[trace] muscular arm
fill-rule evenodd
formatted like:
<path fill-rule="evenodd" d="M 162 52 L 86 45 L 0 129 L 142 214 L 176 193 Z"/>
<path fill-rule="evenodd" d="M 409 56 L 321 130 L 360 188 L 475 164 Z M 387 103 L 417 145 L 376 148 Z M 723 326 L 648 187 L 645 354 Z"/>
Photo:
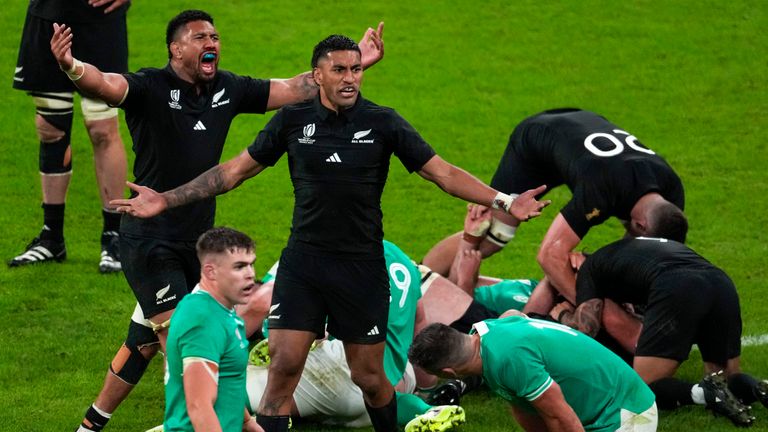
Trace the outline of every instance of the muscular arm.
<path fill-rule="evenodd" d="M 220 423 L 214 409 L 214 404 L 217 398 L 218 383 L 212 374 L 218 377 L 218 365 L 212 362 L 200 360 L 192 362 L 184 368 L 183 379 L 183 384 L 187 410 L 191 422 L 195 431 L 207 431 L 218 432 L 222 430 Z"/>
<path fill-rule="evenodd" d="M 561 323 L 578 330 L 592 337 L 596 336 L 602 326 L 602 318 L 604 303 L 604 299 L 595 298 L 584 302 L 576 308 L 574 312 L 564 311 L 560 319 Z"/>
<path fill-rule="evenodd" d="M 555 381 L 551 386 L 539 397 L 531 402 L 549 431 L 568 432 L 573 432 L 584 431 L 582 424 L 576 414 L 567 402 L 564 397 L 560 387 Z"/>
<path fill-rule="evenodd" d="M 215 166 L 184 185 L 160 194 L 165 198 L 168 208 L 180 206 L 191 202 L 200 200 L 224 193 L 240 185 L 243 181 L 256 175 L 266 167 L 252 159 L 248 151 L 244 150 L 236 157 L 222 164 Z"/>
<path fill-rule="evenodd" d="M 161 213 L 167 209 L 179 206 L 224 193 L 240 185 L 243 181 L 256 175 L 266 168 L 251 158 L 246 149 L 236 157 L 222 164 L 215 166 L 184 185 L 162 193 L 158 193 L 150 188 L 128 182 L 129 187 L 138 194 L 135 198 L 127 199 L 110 200 L 110 204 L 116 206 L 118 211 L 142 218 L 148 218 Z"/>
<path fill-rule="evenodd" d="M 421 177 L 434 183 L 443 190 L 451 195 L 467 201 L 491 207 L 498 192 L 464 170 L 447 162 L 435 154 L 418 172 Z M 538 202 L 534 197 L 546 190 L 544 185 L 536 189 L 527 191 L 519 195 L 511 205 L 509 212 L 518 219 L 525 220 L 540 215 L 543 208 L 548 205 L 549 201 Z"/>
<path fill-rule="evenodd" d="M 570 302 L 575 304 L 575 275 L 569 260 L 569 252 L 579 244 L 580 239 L 572 229 L 560 212 L 548 229 L 537 256 L 538 261 L 550 283 Z"/>
<path fill-rule="evenodd" d="M 111 105 L 119 105 L 124 99 L 128 90 L 128 82 L 122 75 L 113 73 L 104 73 L 94 66 L 86 63 L 79 63 L 75 68 L 74 74 L 81 77 L 73 82 L 83 93 L 102 100 Z M 73 35 L 70 28 L 65 25 L 54 24 L 54 33 L 51 40 L 51 50 L 63 71 L 70 70 L 76 62 L 71 53 L 71 49 L 73 41 Z"/>

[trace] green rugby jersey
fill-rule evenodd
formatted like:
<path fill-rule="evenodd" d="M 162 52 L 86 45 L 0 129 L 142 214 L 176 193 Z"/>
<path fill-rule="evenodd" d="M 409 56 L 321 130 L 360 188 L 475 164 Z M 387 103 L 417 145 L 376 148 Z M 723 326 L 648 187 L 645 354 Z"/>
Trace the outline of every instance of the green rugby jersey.
<path fill-rule="evenodd" d="M 522 311 L 527 303 L 532 292 L 538 283 L 538 281 L 533 279 L 517 279 L 511 280 L 507 279 L 495 284 L 477 287 L 474 292 L 474 299 L 479 303 L 491 310 L 500 314 L 510 309 Z"/>
<path fill-rule="evenodd" d="M 480 336 L 484 378 L 489 387 L 503 398 L 524 409 L 535 412 L 531 403 L 548 390 L 554 381 L 560 386 L 566 401 L 573 409 L 587 431 L 616 431 L 620 426 L 622 409 L 638 414 L 650 408 L 655 400 L 654 394 L 635 372 L 621 359 L 590 337 L 566 326 L 546 321 L 515 316 L 502 319 L 483 321 L 474 325 L 474 329 Z"/>
<path fill-rule="evenodd" d="M 246 370 L 248 358 L 248 342 L 245 336 L 244 322 L 238 317 L 233 309 L 228 309 L 219 303 L 207 292 L 201 289 L 197 289 L 182 299 L 174 313 L 168 335 L 167 346 L 165 383 L 166 403 L 164 430 L 168 432 L 193 430 L 187 410 L 183 384 L 183 359 L 190 357 L 201 357 L 219 365 L 218 390 L 214 408 L 223 431 L 241 431 L 247 399 L 246 390 Z"/>
<path fill-rule="evenodd" d="M 394 244 L 384 240 L 383 245 L 390 287 L 390 303 L 387 330 L 386 345 L 384 355 L 384 369 L 389 380 L 394 385 L 402 378 L 407 362 L 407 353 L 413 339 L 415 318 L 417 303 L 421 296 L 420 282 L 421 276 L 415 264 L 405 253 Z"/>

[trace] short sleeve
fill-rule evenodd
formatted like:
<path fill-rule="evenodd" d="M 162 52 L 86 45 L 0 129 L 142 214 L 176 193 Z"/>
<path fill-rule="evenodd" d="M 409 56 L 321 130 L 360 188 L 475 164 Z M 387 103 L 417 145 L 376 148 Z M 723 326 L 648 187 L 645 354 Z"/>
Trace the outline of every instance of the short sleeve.
<path fill-rule="evenodd" d="M 561 209 L 561 213 L 573 231 L 582 239 L 592 227 L 601 224 L 610 217 L 613 210 L 613 204 L 610 199 L 610 194 L 605 188 L 596 186 L 604 182 L 592 181 L 584 181 L 574 188 L 571 200 Z"/>
<path fill-rule="evenodd" d="M 148 87 L 151 80 L 151 76 L 145 68 L 134 73 L 126 73 L 122 75 L 126 80 L 128 84 L 128 91 L 125 98 L 119 107 L 125 109 L 141 109 L 144 104 L 144 100 L 146 96 Z"/>
<path fill-rule="evenodd" d="M 419 171 L 436 153 L 431 147 L 410 124 L 397 113 L 392 111 L 392 119 L 390 119 L 393 128 L 392 132 L 393 152 L 409 172 Z"/>
<path fill-rule="evenodd" d="M 504 380 L 502 382 L 509 387 L 511 391 L 519 397 L 529 401 L 535 400 L 539 397 L 552 385 L 553 381 L 551 377 L 544 367 L 543 360 L 539 354 L 530 346 L 517 346 L 505 354 L 506 359 L 502 365 L 500 372 L 503 376 Z"/>
<path fill-rule="evenodd" d="M 235 79 L 240 97 L 238 108 L 238 113 L 265 113 L 267 109 L 270 92 L 270 80 L 255 79 L 247 76 L 241 76 L 235 75 Z"/>
<path fill-rule="evenodd" d="M 280 158 L 287 150 L 287 143 L 282 138 L 283 114 L 283 110 L 279 110 L 268 123 L 263 130 L 259 132 L 253 143 L 247 148 L 248 152 L 253 159 L 259 163 L 266 166 L 274 166 Z"/>
<path fill-rule="evenodd" d="M 220 328 L 216 326 L 207 325 L 203 322 L 184 330 L 178 337 L 178 349 L 180 358 L 198 357 L 207 359 L 219 364 L 224 350 L 223 342 L 227 340 L 226 335 L 223 331 L 218 331 Z"/>

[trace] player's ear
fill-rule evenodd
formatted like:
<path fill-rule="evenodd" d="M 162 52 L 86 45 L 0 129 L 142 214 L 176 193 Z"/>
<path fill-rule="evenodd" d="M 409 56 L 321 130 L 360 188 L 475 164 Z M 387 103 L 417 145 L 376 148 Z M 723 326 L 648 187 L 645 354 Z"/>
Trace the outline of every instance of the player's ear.
<path fill-rule="evenodd" d="M 441 371 L 440 376 L 446 378 L 459 378 L 459 377 L 453 368 L 447 367 L 443 368 L 442 367 Z"/>
<path fill-rule="evenodd" d="M 318 67 L 314 67 L 312 71 L 312 77 L 316 84 L 320 85 L 322 81 L 322 73 Z"/>
<path fill-rule="evenodd" d="M 217 272 L 217 267 L 214 262 L 210 261 L 206 261 L 208 262 L 203 263 L 201 269 L 204 278 L 210 280 L 216 280 Z"/>
<path fill-rule="evenodd" d="M 181 58 L 181 48 L 179 43 L 175 41 L 174 41 L 170 43 L 170 50 L 174 58 L 179 59 Z"/>

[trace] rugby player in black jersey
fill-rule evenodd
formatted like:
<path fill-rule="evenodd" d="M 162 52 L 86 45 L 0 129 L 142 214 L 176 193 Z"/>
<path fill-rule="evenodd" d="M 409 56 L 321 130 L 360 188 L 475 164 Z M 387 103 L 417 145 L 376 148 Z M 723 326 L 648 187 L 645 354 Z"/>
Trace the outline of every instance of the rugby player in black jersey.
<path fill-rule="evenodd" d="M 267 432 L 288 430 L 291 398 L 312 341 L 325 333 L 326 317 L 330 334 L 343 341 L 353 380 L 361 388 L 374 429 L 380 431 L 396 431 L 396 408 L 393 389 L 384 372 L 382 363 L 389 296 L 388 282 L 382 248 L 382 218 L 380 200 L 388 173 L 390 156 L 394 153 L 410 172 L 415 171 L 450 194 L 466 200 L 510 211 L 517 219 L 525 220 L 538 215 L 548 202 L 539 202 L 533 197 L 544 191 L 544 186 L 522 193 L 516 200 L 487 186 L 466 172 L 442 160 L 408 123 L 392 110 L 364 99 L 359 92 L 363 69 L 359 47 L 348 37 L 333 35 L 320 42 L 314 49 L 312 60 L 314 78 L 320 87 L 319 97 L 305 103 L 286 107 L 275 115 L 249 148 L 233 159 L 215 167 L 183 186 L 159 194 L 146 186 L 133 187 L 138 197 L 116 202 L 121 210 L 138 217 L 148 217 L 193 201 L 224 193 L 276 163 L 287 152 L 296 201 L 290 238 L 280 260 L 269 316 L 271 366 L 266 390 L 259 407 L 257 420 Z"/>
<path fill-rule="evenodd" d="M 659 408 L 672 409 L 696 402 L 726 416 L 738 425 L 749 425 L 754 418 L 733 396 L 748 404 L 758 400 L 768 407 L 768 385 L 740 371 L 740 358 L 742 325 L 738 295 L 732 280 L 721 270 L 680 242 L 659 238 L 640 237 L 623 239 L 605 246 L 586 258 L 578 270 L 576 284 L 576 300 L 579 306 L 574 310 L 552 311 L 564 323 L 594 337 L 603 324 L 603 308 L 606 301 L 640 306 L 644 311 L 642 319 L 636 321 L 633 338 L 629 345 L 635 347 L 633 367 L 656 394 Z M 701 383 L 695 385 L 673 378 L 680 364 L 687 359 L 693 344 L 698 345 L 707 375 Z"/>
<path fill-rule="evenodd" d="M 185 183 L 218 163 L 231 122 L 239 113 L 260 113 L 315 97 L 318 88 L 309 72 L 287 79 L 259 80 L 218 69 L 220 41 L 211 16 L 200 10 L 188 10 L 180 13 L 169 22 L 166 33 L 169 62 L 164 68 L 145 68 L 135 73 L 123 74 L 104 73 L 94 66 L 73 58 L 71 51 L 74 36 L 68 25 L 54 25 L 51 49 L 60 66 L 83 93 L 92 95 L 124 110 L 136 155 L 134 167 L 135 183 L 164 191 Z M 195 250 L 195 238 L 213 226 L 216 200 L 208 199 L 173 210 L 154 218 L 142 219 L 123 214 L 120 230 L 120 247 L 124 273 L 140 304 L 130 324 L 127 338 L 110 365 L 102 391 L 80 427 L 84 430 L 100 430 L 120 403 L 139 380 L 160 345 L 164 349 L 168 322 L 177 304 L 199 281 L 200 267 Z M 367 29 L 363 39 L 362 68 L 374 64 L 383 56 L 382 23 L 377 30 Z"/>
<path fill-rule="evenodd" d="M 644 145 L 634 136 L 597 114 L 579 109 L 554 109 L 533 116 L 520 123 L 513 132 L 490 186 L 506 193 L 515 194 L 545 183 L 549 190 L 564 183 L 572 192 L 572 198 L 560 211 L 550 226 L 541 244 L 537 258 L 545 274 L 555 288 L 571 302 L 575 302 L 575 280 L 568 255 L 580 242 L 591 228 L 614 216 L 623 221 L 629 235 L 659 236 L 684 241 L 688 223 L 684 215 L 684 192 L 681 180 L 665 160 Z M 520 221 L 511 215 L 494 211 L 493 220 L 487 235 L 479 247 L 484 257 L 496 253 L 513 238 Z M 462 240 L 461 232 L 439 242 L 424 258 L 424 264 L 446 276 Z"/>

